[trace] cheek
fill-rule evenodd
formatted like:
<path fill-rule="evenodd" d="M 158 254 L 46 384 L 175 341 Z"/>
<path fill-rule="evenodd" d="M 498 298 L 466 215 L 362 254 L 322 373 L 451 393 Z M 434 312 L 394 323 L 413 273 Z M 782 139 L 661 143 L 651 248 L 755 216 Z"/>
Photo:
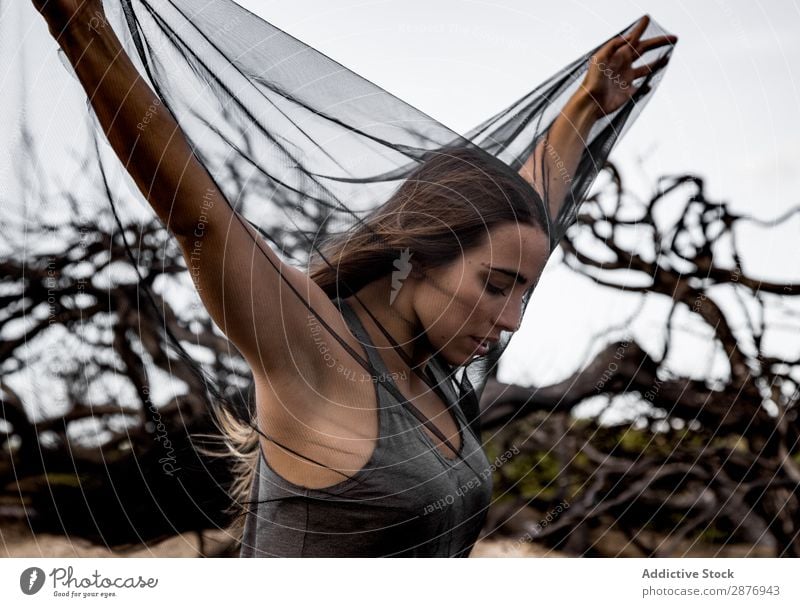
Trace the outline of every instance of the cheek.
<path fill-rule="evenodd" d="M 471 357 L 475 348 L 466 336 L 468 332 L 463 328 L 459 329 L 459 325 L 455 325 L 446 327 L 436 328 L 428 335 L 428 339 L 433 350 L 439 352 L 450 364 L 459 365 L 465 364 Z"/>
<path fill-rule="evenodd" d="M 430 323 L 427 328 L 426 332 L 429 340 L 437 347 L 447 347 L 449 342 L 455 338 L 464 331 L 463 318 L 462 314 L 456 314 L 451 311 L 448 311 L 437 318 L 432 318 Z"/>
<path fill-rule="evenodd" d="M 450 307 L 453 313 L 459 315 L 464 318 L 474 313 L 475 310 L 485 304 L 486 286 L 480 276 L 475 274 L 475 270 L 470 264 L 459 269 L 458 273 L 449 276 L 448 286 L 448 290 L 452 295 L 452 301 Z"/>
<path fill-rule="evenodd" d="M 464 335 L 469 333 L 466 314 L 460 306 L 451 301 L 448 305 L 446 301 L 444 307 L 430 306 L 425 311 L 425 316 L 420 318 L 424 323 L 426 337 L 436 351 L 450 351 L 463 349 Z"/>
<path fill-rule="evenodd" d="M 476 291 L 473 277 L 463 273 L 465 269 L 460 266 L 446 271 L 441 270 L 429 273 L 428 280 L 420 285 L 417 292 L 418 300 L 421 305 L 426 308 L 426 316 L 431 320 L 435 320 L 438 315 L 443 317 L 454 314 L 463 316 L 469 309 L 480 289 Z"/>
<path fill-rule="evenodd" d="M 460 266 L 450 271 L 434 274 L 432 283 L 423 285 L 417 292 L 418 313 L 426 328 L 429 338 L 439 346 L 445 345 L 451 339 L 469 332 L 469 328 L 475 324 L 485 324 L 479 320 L 487 314 L 492 302 L 480 277 L 474 274 L 474 268 L 467 266 Z"/>

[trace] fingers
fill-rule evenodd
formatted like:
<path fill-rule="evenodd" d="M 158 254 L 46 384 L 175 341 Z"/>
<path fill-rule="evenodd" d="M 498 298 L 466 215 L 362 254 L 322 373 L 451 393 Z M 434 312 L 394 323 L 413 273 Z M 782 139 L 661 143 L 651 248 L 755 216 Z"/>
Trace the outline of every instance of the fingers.
<path fill-rule="evenodd" d="M 679 38 L 674 35 L 668 35 L 660 36 L 641 41 L 640 39 L 649 24 L 650 20 L 649 15 L 644 15 L 631 32 L 627 35 L 618 37 L 618 45 L 627 42 L 633 47 L 639 49 L 642 53 L 651 48 L 655 48 L 667 44 L 675 44 Z"/>
<path fill-rule="evenodd" d="M 631 61 L 634 62 L 641 58 L 649 51 L 666 45 L 673 46 L 677 41 L 679 37 L 672 35 L 665 35 L 652 38 L 645 40 L 639 42 L 637 46 L 632 47 L 634 55 Z M 612 50 L 612 54 L 616 52 L 620 46 L 619 44 L 616 49 Z"/>
<path fill-rule="evenodd" d="M 638 24 L 635 27 L 631 34 L 631 42 L 637 43 L 649 24 L 650 20 L 649 15 L 645 14 L 640 20 Z"/>
<path fill-rule="evenodd" d="M 627 37 L 622 35 L 620 35 L 610 40 L 603 48 L 602 51 L 608 57 L 615 55 L 620 49 L 627 48 L 631 48 L 631 44 Z"/>
<path fill-rule="evenodd" d="M 636 80 L 636 79 L 647 75 L 653 71 L 661 68 L 667 64 L 670 58 L 666 55 L 648 64 L 635 68 L 631 74 L 631 80 Z"/>
<path fill-rule="evenodd" d="M 629 34 L 625 35 L 620 35 L 611 40 L 609 44 L 609 50 L 612 54 L 621 47 L 625 46 L 629 46 L 635 49 L 640 37 L 646 29 L 650 20 L 649 15 L 644 15 L 636 24 Z"/>
<path fill-rule="evenodd" d="M 629 34 L 617 36 L 609 41 L 604 49 L 607 56 L 614 55 L 617 51 L 626 46 L 633 50 L 634 54 L 634 61 L 649 51 L 667 45 L 673 45 L 678 41 L 678 37 L 674 35 L 664 35 L 642 40 L 639 39 L 646 29 L 650 21 L 649 15 L 644 15 L 637 23 Z"/>
<path fill-rule="evenodd" d="M 645 40 L 639 42 L 637 50 L 641 54 L 643 54 L 649 50 L 663 46 L 668 44 L 673 46 L 677 41 L 679 37 L 672 35 L 665 35 L 652 38 Z"/>

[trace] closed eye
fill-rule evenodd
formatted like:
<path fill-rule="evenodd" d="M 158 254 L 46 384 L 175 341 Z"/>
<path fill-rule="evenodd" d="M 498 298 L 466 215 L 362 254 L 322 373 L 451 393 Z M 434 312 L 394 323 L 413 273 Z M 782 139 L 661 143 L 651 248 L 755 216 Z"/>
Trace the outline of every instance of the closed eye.
<path fill-rule="evenodd" d="M 508 295 L 504 289 L 503 289 L 490 284 L 487 284 L 487 289 L 490 293 L 494 294 L 498 294 L 504 296 Z"/>

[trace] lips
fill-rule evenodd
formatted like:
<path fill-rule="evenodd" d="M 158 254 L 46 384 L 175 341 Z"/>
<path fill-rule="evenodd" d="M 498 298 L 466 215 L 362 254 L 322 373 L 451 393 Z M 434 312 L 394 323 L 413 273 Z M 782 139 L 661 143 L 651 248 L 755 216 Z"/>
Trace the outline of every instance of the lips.
<path fill-rule="evenodd" d="M 480 355 L 485 355 L 493 344 L 496 343 L 496 340 L 487 338 L 479 338 L 474 336 L 470 336 L 473 343 L 476 348 L 476 352 Z"/>

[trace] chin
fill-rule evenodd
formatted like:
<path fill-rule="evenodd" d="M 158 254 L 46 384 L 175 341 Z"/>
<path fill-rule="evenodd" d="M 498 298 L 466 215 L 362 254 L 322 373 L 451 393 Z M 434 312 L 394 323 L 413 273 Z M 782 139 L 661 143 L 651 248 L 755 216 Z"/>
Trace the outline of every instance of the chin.
<path fill-rule="evenodd" d="M 431 344 L 433 352 L 438 352 L 438 357 L 451 365 L 457 367 L 464 366 L 478 356 L 476 352 L 467 348 L 460 347 L 455 338 L 448 343 L 438 346 Z"/>
<path fill-rule="evenodd" d="M 466 365 L 469 362 L 475 357 L 474 353 L 465 354 L 462 350 L 454 353 L 446 350 L 442 350 L 439 355 L 444 360 L 451 365 L 458 367 Z"/>

